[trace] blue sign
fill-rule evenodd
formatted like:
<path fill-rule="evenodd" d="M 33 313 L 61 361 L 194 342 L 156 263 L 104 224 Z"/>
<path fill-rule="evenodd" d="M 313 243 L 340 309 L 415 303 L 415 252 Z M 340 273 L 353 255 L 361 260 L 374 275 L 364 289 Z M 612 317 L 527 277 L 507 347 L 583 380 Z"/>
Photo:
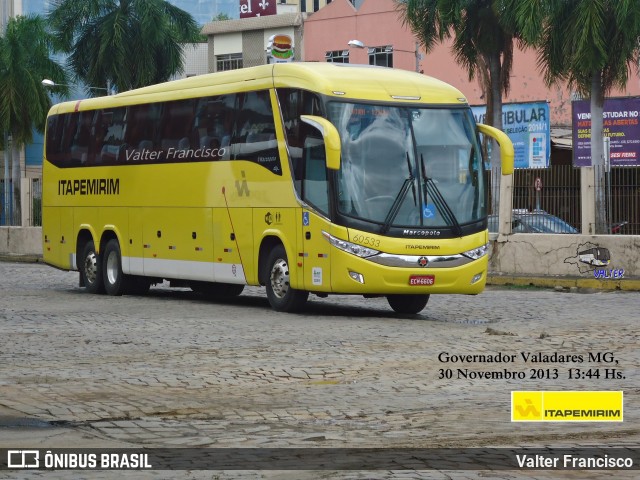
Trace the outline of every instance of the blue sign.
<path fill-rule="evenodd" d="M 550 117 L 549 106 L 547 102 L 531 102 L 529 103 L 510 103 L 502 105 L 502 129 L 509 137 L 513 143 L 515 156 L 514 161 L 515 168 L 544 168 L 549 166 L 550 150 Z M 470 107 L 477 123 L 485 123 L 486 105 Z"/>
<path fill-rule="evenodd" d="M 309 212 L 303 212 L 303 226 L 309 226 L 310 222 Z"/>
<path fill-rule="evenodd" d="M 434 205 L 435 204 L 429 203 L 425 205 L 423 205 L 423 218 L 428 219 L 428 218 L 432 218 L 434 217 L 436 213 L 436 209 Z"/>

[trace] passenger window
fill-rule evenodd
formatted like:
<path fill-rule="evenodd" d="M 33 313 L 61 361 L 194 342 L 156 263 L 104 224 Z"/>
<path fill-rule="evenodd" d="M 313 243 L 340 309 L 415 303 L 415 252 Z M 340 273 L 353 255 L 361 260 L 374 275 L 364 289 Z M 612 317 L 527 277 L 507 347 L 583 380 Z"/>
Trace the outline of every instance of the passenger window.
<path fill-rule="evenodd" d="M 197 142 L 197 147 L 203 149 L 208 149 L 204 153 L 203 158 L 214 160 L 218 159 L 227 160 L 230 158 L 230 148 L 231 136 L 233 132 L 233 119 L 235 108 L 235 95 L 225 95 L 199 99 L 196 109 L 196 116 L 194 124 L 194 133 L 193 135 Z"/>
<path fill-rule="evenodd" d="M 121 156 L 124 161 L 126 147 L 124 140 L 126 129 L 126 108 L 116 108 L 108 110 L 103 110 L 100 121 L 100 125 L 97 132 L 97 142 L 102 145 L 99 152 L 95 155 L 95 163 L 106 165 L 117 163 Z"/>
<path fill-rule="evenodd" d="M 275 127 L 269 92 L 265 90 L 238 94 L 239 107 L 236 119 L 234 134 L 232 138 L 231 153 L 234 159 L 251 161 L 257 163 L 278 175 L 282 175 L 275 131 Z"/>
<path fill-rule="evenodd" d="M 161 135 L 160 142 L 161 158 L 169 162 L 178 161 L 185 161 L 192 160 L 193 155 L 189 155 L 196 143 L 191 134 L 195 112 L 195 100 L 190 99 L 170 102 L 166 102 L 163 106 L 163 114 L 161 124 Z"/>

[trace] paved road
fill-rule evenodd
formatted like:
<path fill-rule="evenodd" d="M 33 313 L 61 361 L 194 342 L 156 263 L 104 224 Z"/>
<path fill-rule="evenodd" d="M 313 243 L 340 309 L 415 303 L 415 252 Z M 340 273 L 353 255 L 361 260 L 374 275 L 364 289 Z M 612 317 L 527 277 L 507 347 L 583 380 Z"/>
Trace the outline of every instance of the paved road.
<path fill-rule="evenodd" d="M 148 296 L 90 296 L 77 286 L 77 274 L 58 271 L 43 264 L 0 263 L 0 448 L 86 446 L 105 447 L 391 447 L 406 448 L 492 446 L 639 446 L 640 359 L 638 317 L 639 294 L 635 292 L 577 292 L 529 289 L 489 289 L 479 296 L 434 296 L 422 315 L 400 316 L 393 313 L 385 300 L 343 296 L 321 299 L 313 297 L 307 312 L 297 315 L 276 313 L 269 309 L 263 289 L 248 288 L 238 299 L 223 304 L 204 301 L 188 290 L 154 288 Z M 624 423 L 510 423 L 510 392 L 514 390 L 624 390 L 625 398 Z M 311 472 L 307 478 L 554 478 L 557 473 L 541 471 L 482 473 L 468 471 L 455 474 L 438 472 Z M 301 478 L 300 472 L 230 472 L 183 472 L 187 478 Z M 444 362 L 445 357 L 499 353 L 516 358 L 509 363 Z M 525 363 L 521 353 L 582 355 L 584 363 L 550 361 L 537 364 Z M 490 379 L 477 376 L 506 370 L 525 373 L 525 379 Z M 569 369 L 598 369 L 601 378 L 569 379 Z M 588 354 L 609 351 L 617 363 L 589 361 Z M 127 472 L 93 472 L 83 478 L 120 478 Z M 551 369 L 550 378 L 531 379 L 531 369 Z M 179 472 L 145 472 L 148 478 L 172 478 Z M 606 368 L 613 368 L 625 378 L 605 379 Z M 56 472 L 57 478 L 78 478 L 69 472 Z M 32 476 L 50 478 L 52 473 L 31 472 Z M 575 472 L 577 479 L 595 473 Z"/>

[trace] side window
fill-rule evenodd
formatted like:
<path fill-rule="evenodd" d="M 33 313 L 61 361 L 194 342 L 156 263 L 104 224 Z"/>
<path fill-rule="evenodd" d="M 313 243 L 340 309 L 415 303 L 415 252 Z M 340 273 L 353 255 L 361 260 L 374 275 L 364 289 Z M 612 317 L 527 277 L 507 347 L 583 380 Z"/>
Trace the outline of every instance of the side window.
<path fill-rule="evenodd" d="M 197 139 L 197 145 L 202 151 L 203 158 L 211 160 L 221 159 L 227 161 L 230 157 L 230 145 L 233 128 L 234 113 L 236 104 L 236 94 L 202 98 L 198 100 L 196 108 L 196 115 L 194 125 L 194 138 Z"/>
<path fill-rule="evenodd" d="M 102 110 L 101 114 L 98 118 L 96 124 L 96 144 L 100 149 L 95 156 L 95 163 L 99 165 L 105 165 L 114 164 L 120 161 L 124 161 L 126 153 L 126 145 L 124 141 L 126 130 L 126 116 L 127 110 L 124 106 L 117 108 Z"/>
<path fill-rule="evenodd" d="M 309 91 L 294 89 L 278 89 L 277 93 L 281 108 L 286 139 L 290 156 L 292 173 L 294 178 L 294 184 L 300 198 L 305 198 L 302 191 L 302 183 L 305 170 L 304 163 L 314 156 L 305 150 L 317 141 L 317 131 L 300 120 L 300 116 L 305 114 L 325 117 L 322 111 L 319 97 Z M 322 151 L 323 161 L 324 163 L 324 151 Z M 326 183 L 326 171 L 324 177 Z"/>
<path fill-rule="evenodd" d="M 136 105 L 128 107 L 127 117 L 126 146 L 126 153 L 125 158 L 120 160 L 126 163 L 133 163 L 153 160 L 159 158 L 158 129 L 159 121 L 161 113 L 161 104 L 152 104 Z"/>
<path fill-rule="evenodd" d="M 196 100 L 192 99 L 167 102 L 163 104 L 162 115 L 160 126 L 161 133 L 159 142 L 160 158 L 169 162 L 194 159 L 194 148 L 197 144 L 197 140 L 192 134 Z"/>
<path fill-rule="evenodd" d="M 303 149 L 304 169 L 302 187 L 302 198 L 307 202 L 315 207 L 321 212 L 327 214 L 329 210 L 328 188 L 327 181 L 326 159 L 324 141 L 321 137 L 307 136 L 305 142 Z"/>
<path fill-rule="evenodd" d="M 57 115 L 53 116 L 50 116 L 47 121 L 46 140 L 46 157 L 49 162 L 59 167 L 63 167 L 64 156 L 62 152 L 62 135 L 64 131 L 64 125 L 67 115 Z"/>
<path fill-rule="evenodd" d="M 254 162 L 266 168 L 277 175 L 281 175 L 281 168 L 272 109 L 269 92 L 265 90 L 237 94 L 238 111 L 236 117 L 234 132 L 230 146 L 232 158 Z"/>
<path fill-rule="evenodd" d="M 76 124 L 75 132 L 70 147 L 70 161 L 72 166 L 85 165 L 88 161 L 90 150 L 92 124 L 95 111 L 84 111 L 77 114 L 78 116 L 78 120 Z"/>

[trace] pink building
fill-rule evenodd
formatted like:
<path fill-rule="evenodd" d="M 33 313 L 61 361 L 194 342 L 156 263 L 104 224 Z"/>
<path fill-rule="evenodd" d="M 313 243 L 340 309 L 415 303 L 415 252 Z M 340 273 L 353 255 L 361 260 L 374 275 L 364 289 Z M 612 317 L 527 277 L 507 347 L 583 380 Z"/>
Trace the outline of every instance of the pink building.
<path fill-rule="evenodd" d="M 440 45 L 427 55 L 421 47 L 417 58 L 416 51 L 417 40 L 403 23 L 394 0 L 363 0 L 354 4 L 361 6 L 357 9 L 350 0 L 333 0 L 330 4 L 308 17 L 304 25 L 304 60 L 309 61 L 333 61 L 364 64 L 381 64 L 409 70 L 417 70 L 445 81 L 459 88 L 466 96 L 471 105 L 485 104 L 478 81 L 469 81 L 467 72 L 455 63 L 450 48 L 450 44 Z M 524 51 L 516 49 L 509 96 L 503 98 L 503 102 L 549 101 L 552 125 L 570 125 L 572 92 L 564 85 L 546 87 L 537 64 L 537 52 L 531 49 Z M 610 97 L 640 95 L 640 80 L 633 71 L 625 90 L 611 92 Z M 359 40 L 366 48 L 353 47 L 347 44 L 352 40 Z"/>

